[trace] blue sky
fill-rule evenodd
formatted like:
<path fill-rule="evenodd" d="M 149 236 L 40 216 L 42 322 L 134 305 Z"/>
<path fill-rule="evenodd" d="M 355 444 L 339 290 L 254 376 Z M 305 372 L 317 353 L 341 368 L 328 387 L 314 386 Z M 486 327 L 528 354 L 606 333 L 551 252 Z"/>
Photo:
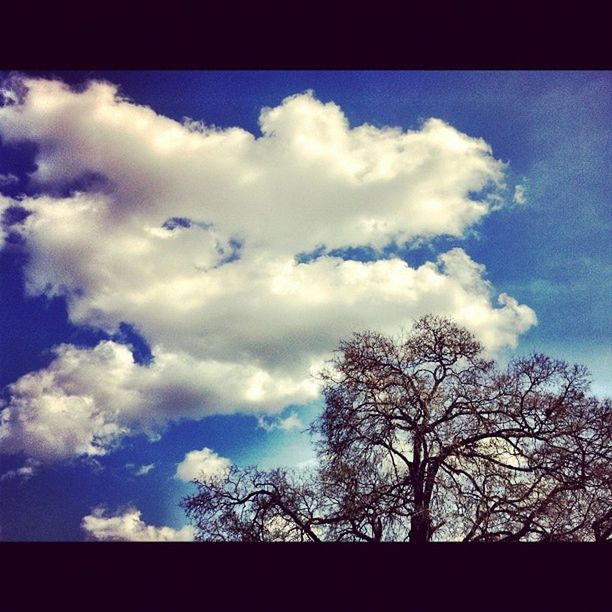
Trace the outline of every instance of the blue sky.
<path fill-rule="evenodd" d="M 394 334 L 425 310 L 458 316 L 500 360 L 535 350 L 587 365 L 593 374 L 593 390 L 600 395 L 612 393 L 611 292 L 610 134 L 612 78 L 602 72 L 133 72 L 2 74 L 5 105 L 0 110 L 0 205 L 4 218 L 0 257 L 0 540 L 77 540 L 89 538 L 189 539 L 179 501 L 193 486 L 176 476 L 179 464 L 214 470 L 232 463 L 297 466 L 313 457 L 305 429 L 321 406 L 311 375 L 350 329 L 370 326 Z"/>

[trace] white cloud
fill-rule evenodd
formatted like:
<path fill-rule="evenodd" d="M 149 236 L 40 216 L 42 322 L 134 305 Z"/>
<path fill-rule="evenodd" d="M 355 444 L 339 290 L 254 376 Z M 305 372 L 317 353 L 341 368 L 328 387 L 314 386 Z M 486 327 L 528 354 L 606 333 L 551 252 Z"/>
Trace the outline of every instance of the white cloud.
<path fill-rule="evenodd" d="M 82 455 L 92 456 L 105 454 L 109 445 L 122 434 L 127 433 L 127 428 L 116 421 L 120 405 L 113 405 L 115 400 L 121 401 L 121 396 L 131 393 L 127 390 L 109 387 L 107 376 L 121 378 L 125 376 L 123 368 L 133 361 L 128 348 L 109 343 L 99 345 L 95 350 L 83 353 L 74 347 L 65 344 L 56 349 L 57 357 L 47 369 L 27 374 L 9 387 L 11 398 L 7 406 L 0 411 L 0 451 L 12 453 L 26 452 L 30 457 L 47 461 Z"/>
<path fill-rule="evenodd" d="M 272 431 L 278 429 L 285 430 L 289 430 L 297 428 L 304 427 L 303 423 L 300 419 L 297 414 L 293 413 L 284 418 L 277 417 L 275 418 L 269 418 L 262 415 L 258 416 L 258 426 L 267 431 Z"/>
<path fill-rule="evenodd" d="M 492 307 L 489 283 L 482 279 L 483 269 L 458 248 L 441 256 L 438 264 L 428 263 L 415 270 L 399 259 L 366 263 L 325 258 L 304 266 L 288 262 L 278 270 L 269 287 L 267 309 L 260 293 L 249 296 L 245 288 L 232 313 L 232 300 L 224 301 L 229 311 L 211 309 L 208 320 L 193 319 L 192 333 L 208 338 L 208 343 L 191 344 L 187 332 L 182 339 L 177 329 L 176 345 L 183 339 L 186 345 L 171 353 L 162 345 L 154 345 L 155 360 L 148 368 L 135 363 L 128 347 L 108 340 L 91 349 L 62 345 L 55 349 L 56 358 L 46 369 L 25 375 L 9 387 L 12 399 L 0 413 L 0 451 L 23 452 L 40 459 L 53 460 L 76 455 L 102 455 L 122 436 L 136 430 L 154 435 L 167 421 L 201 417 L 214 413 L 277 411 L 286 406 L 315 400 L 319 387 L 310 374 L 318 369 L 341 337 L 348 336 L 353 330 L 374 327 L 393 333 L 420 314 L 429 311 L 454 315 L 458 321 L 467 325 L 491 348 L 515 344 L 517 335 L 535 322 L 533 311 L 505 294 L 500 295 L 501 308 Z M 259 309 L 255 302 L 259 299 L 264 303 Z"/>
<path fill-rule="evenodd" d="M 405 238 L 418 235 L 447 233 L 458 235 L 488 212 L 487 202 L 469 197 L 489 184 L 502 184 L 504 166 L 491 155 L 490 147 L 481 139 L 471 138 L 438 119 L 427 120 L 420 130 L 410 131 L 366 125 L 351 128 L 340 108 L 333 103 L 323 104 L 310 93 L 291 96 L 276 107 L 262 110 L 259 121 L 263 136 L 259 138 L 240 128 L 218 129 L 181 124 L 121 98 L 112 84 L 96 82 L 77 94 L 60 82 L 29 78 L 21 82 L 29 91 L 22 104 L 0 107 L 0 132 L 6 141 L 33 140 L 41 144 L 34 178 L 43 185 L 65 184 L 89 173 L 109 177 L 112 196 L 106 204 L 115 228 L 129 229 L 136 213 L 138 223 L 159 227 L 167 218 L 176 215 L 214 223 L 223 234 L 244 235 L 250 249 L 258 246 L 287 252 L 304 251 L 325 243 L 329 248 L 366 243 L 385 245 L 391 237 Z"/>
<path fill-rule="evenodd" d="M 321 103 L 310 93 L 293 96 L 261 113 L 259 138 L 239 128 L 217 130 L 192 122 L 181 124 L 119 97 L 113 84 L 94 82 L 78 94 L 56 80 L 27 79 L 8 93 L 14 103 L 0 108 L 0 135 L 6 141 L 31 140 L 40 145 L 34 179 L 45 194 L 19 202 L 32 213 L 20 227 L 29 255 L 25 281 L 29 294 L 65 295 L 71 321 L 115 332 L 122 321 L 133 322 L 151 345 L 155 358 L 149 368 L 136 364 L 125 346 L 107 340 L 91 350 L 64 345 L 56 348 L 56 358 L 46 369 L 23 376 L 10 387 L 11 398 L 0 414 L 0 450 L 47 460 L 104 454 L 124 435 L 141 430 L 153 436 L 167 421 L 229 412 L 279 413 L 284 407 L 316 399 L 319 389 L 311 377 L 342 338 L 359 329 L 372 328 L 393 334 L 427 312 L 450 315 L 473 330 L 491 351 L 516 344 L 518 336 L 536 322 L 532 309 L 503 294 L 497 307 L 483 268 L 458 247 L 416 268 L 397 258 L 366 263 L 328 256 L 297 264 L 296 254 L 324 247 L 372 246 L 442 234 L 462 235 L 493 208 L 489 187 L 502 187 L 504 168 L 482 139 L 473 138 L 434 118 L 415 131 L 369 126 L 350 127 L 338 105 Z M 67 197 L 52 195 L 83 175 L 107 177 Z M 23 84 L 29 90 L 25 98 L 15 93 Z"/>
<path fill-rule="evenodd" d="M 90 349 L 63 344 L 55 349 L 56 357 L 46 369 L 27 374 L 9 387 L 11 399 L 0 412 L 0 452 L 11 453 L 23 452 L 40 460 L 51 461 L 84 455 L 89 456 L 104 455 L 125 435 L 134 431 L 143 431 L 154 438 L 166 422 L 188 417 L 197 419 L 214 412 L 230 412 L 238 409 L 256 411 L 266 399 L 271 407 L 280 407 L 294 398 L 304 402 L 317 396 L 315 381 L 286 378 L 276 378 L 255 366 L 216 362 L 212 360 L 199 362 L 186 354 L 160 353 L 151 367 L 137 365 L 127 347 L 112 341 L 105 341 Z M 228 388 L 227 380 L 245 378 L 244 384 Z"/>
<path fill-rule="evenodd" d="M 124 467 L 131 472 L 136 476 L 142 476 L 146 475 L 155 468 L 155 463 L 140 466 L 136 466 L 134 463 L 129 463 Z"/>
<path fill-rule="evenodd" d="M 102 507 L 97 507 L 88 515 L 82 518 L 81 526 L 88 539 L 102 541 L 191 541 L 195 538 L 191 526 L 186 526 L 178 530 L 167 526 L 159 527 L 148 525 L 141 519 L 141 511 L 135 508 L 129 508 L 124 512 L 106 516 L 106 510 Z"/>
<path fill-rule="evenodd" d="M 0 250 L 4 247 L 4 243 L 7 235 L 4 216 L 6 211 L 13 203 L 12 199 L 5 197 L 0 193 Z"/>
<path fill-rule="evenodd" d="M 185 482 L 189 482 L 196 479 L 202 481 L 206 481 L 219 478 L 223 478 L 231 467 L 231 463 L 228 459 L 221 457 L 209 448 L 202 448 L 204 449 L 191 451 L 186 454 L 184 460 L 177 465 L 175 477 Z"/>
<path fill-rule="evenodd" d="M 11 479 L 16 478 L 20 478 L 24 480 L 27 480 L 32 477 L 41 464 L 40 462 L 31 458 L 27 458 L 23 466 L 6 472 L 0 476 L 0 482 Z"/>
<path fill-rule="evenodd" d="M 514 202 L 520 205 L 525 204 L 526 202 L 525 186 L 520 184 L 515 187 L 513 199 Z"/>

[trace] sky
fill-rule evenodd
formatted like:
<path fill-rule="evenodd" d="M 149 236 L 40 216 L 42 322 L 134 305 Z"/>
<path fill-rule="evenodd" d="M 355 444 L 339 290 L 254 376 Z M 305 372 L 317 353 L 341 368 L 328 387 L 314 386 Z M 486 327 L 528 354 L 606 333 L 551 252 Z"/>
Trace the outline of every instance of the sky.
<path fill-rule="evenodd" d="M 612 273 L 610 193 L 612 78 L 609 72 L 377 72 L 371 71 L 321 72 L 61 72 L 0 74 L 0 540 L 193 540 L 193 533 L 178 502 L 195 491 L 192 478 L 221 475 L 230 465 L 301 468 L 315 458 L 306 428 L 323 407 L 316 374 L 341 341 L 354 331 L 373 329 L 396 335 L 426 312 L 450 316 L 470 329 L 499 363 L 535 351 L 589 367 L 594 394 L 612 395 L 612 328 L 609 313 Z"/>

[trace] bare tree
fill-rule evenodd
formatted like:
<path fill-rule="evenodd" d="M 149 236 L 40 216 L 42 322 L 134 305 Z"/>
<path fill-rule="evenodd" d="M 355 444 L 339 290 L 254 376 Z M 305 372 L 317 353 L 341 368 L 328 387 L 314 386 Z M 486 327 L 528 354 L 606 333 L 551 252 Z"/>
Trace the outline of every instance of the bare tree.
<path fill-rule="evenodd" d="M 199 538 L 216 540 L 375 541 L 389 540 L 419 542 L 434 540 L 491 541 L 539 541 L 606 540 L 612 537 L 612 401 L 589 396 L 588 370 L 538 354 L 513 361 L 502 371 L 483 357 L 483 349 L 470 332 L 449 320 L 429 315 L 418 320 L 410 333 L 394 339 L 375 332 L 356 333 L 342 344 L 322 376 L 326 407 L 310 429 L 317 439 L 318 467 L 309 473 L 233 468 L 223 480 L 196 482 L 198 493 L 181 502 L 195 525 Z"/>

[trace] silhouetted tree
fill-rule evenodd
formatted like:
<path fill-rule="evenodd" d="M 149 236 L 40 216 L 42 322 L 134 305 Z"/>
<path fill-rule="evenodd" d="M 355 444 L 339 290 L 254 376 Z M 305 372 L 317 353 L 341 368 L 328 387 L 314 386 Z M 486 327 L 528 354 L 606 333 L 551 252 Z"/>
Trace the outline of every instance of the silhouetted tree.
<path fill-rule="evenodd" d="M 612 401 L 588 395 L 589 381 L 587 369 L 538 354 L 512 361 L 503 371 L 483 357 L 483 349 L 471 333 L 448 319 L 427 315 L 416 322 L 410 334 L 394 339 L 375 332 L 356 333 L 342 344 L 322 376 L 325 408 L 310 429 L 317 439 L 318 468 L 308 471 L 242 469 L 234 467 L 221 479 L 195 482 L 199 492 L 181 502 L 202 540 L 281 541 L 377 541 L 388 540 L 539 541 L 608 540 L 612 534 Z"/>

